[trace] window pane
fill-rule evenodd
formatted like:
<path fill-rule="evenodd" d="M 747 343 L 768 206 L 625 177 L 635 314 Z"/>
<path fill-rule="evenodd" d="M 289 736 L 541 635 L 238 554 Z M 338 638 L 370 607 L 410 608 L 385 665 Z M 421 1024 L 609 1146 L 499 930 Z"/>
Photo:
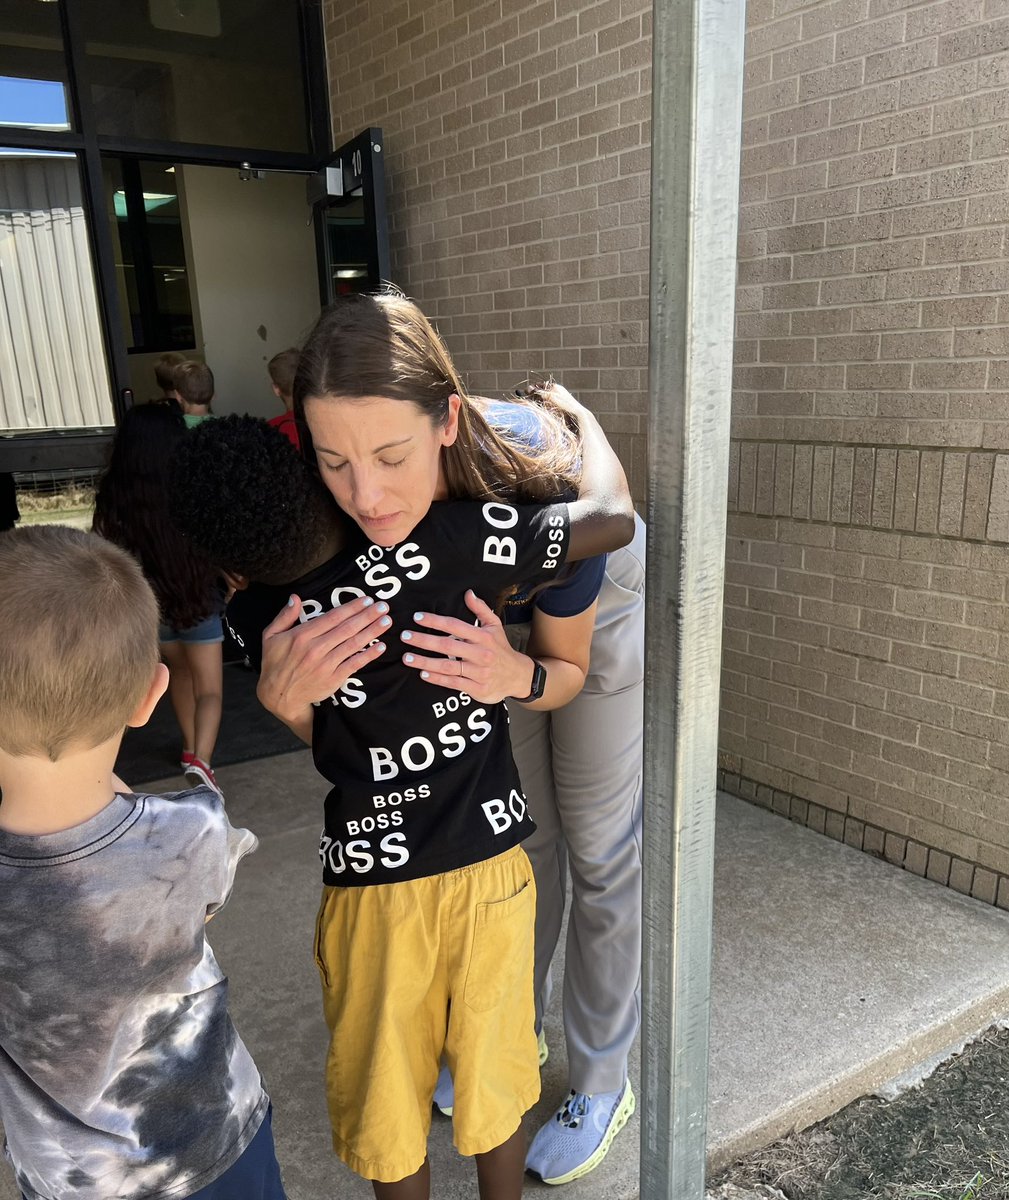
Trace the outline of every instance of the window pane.
<path fill-rule="evenodd" d="M 126 344 L 131 352 L 169 351 L 193 348 L 195 333 L 175 167 L 167 164 L 107 157 L 103 161 L 107 215 L 112 229 L 117 278 Z"/>
<path fill-rule="evenodd" d="M 11 3 L 0 6 L 0 126 L 63 130 L 71 127 L 66 68 L 58 4 L 48 3 Z"/>
<path fill-rule="evenodd" d="M 6 319 L 0 323 L 0 431 L 59 429 L 113 425 L 114 416 L 78 168 L 75 155 L 0 149 L 0 300 Z"/>
<path fill-rule="evenodd" d="M 127 5 L 118 0 L 83 0 L 83 25 L 87 32 L 86 67 L 99 132 L 104 135 L 305 152 L 309 150 L 297 0 L 167 0 L 139 0 Z"/>
<path fill-rule="evenodd" d="M 165 163 L 140 163 L 148 243 L 150 248 L 153 279 L 155 349 L 178 350 L 194 346 L 194 326 L 178 193 L 174 168 L 169 168 Z"/>
<path fill-rule="evenodd" d="M 368 263 L 369 255 L 369 240 L 365 225 L 364 202 L 361 198 L 353 198 L 342 205 L 326 208 L 325 221 L 328 247 L 330 283 L 330 297 L 334 298 L 345 294 L 371 291 L 381 282 L 371 279 Z"/>

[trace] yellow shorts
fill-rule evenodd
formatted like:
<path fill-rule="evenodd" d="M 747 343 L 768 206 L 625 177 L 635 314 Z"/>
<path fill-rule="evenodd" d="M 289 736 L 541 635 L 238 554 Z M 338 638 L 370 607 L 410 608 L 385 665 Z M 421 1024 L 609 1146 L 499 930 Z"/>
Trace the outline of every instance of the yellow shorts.
<path fill-rule="evenodd" d="M 315 958 L 322 978 L 325 1014 L 331 1035 L 326 1068 L 327 1097 L 336 1154 L 362 1177 L 391 1183 L 417 1172 L 426 1157 L 434 1090 L 442 1056 L 452 1071 L 455 1087 L 453 1126 L 455 1147 L 464 1155 L 482 1154 L 508 1140 L 539 1096 L 540 1086 L 533 997 L 533 944 L 535 889 L 530 863 L 520 846 L 488 861 L 427 878 L 385 885 L 324 888 L 316 929 Z"/>

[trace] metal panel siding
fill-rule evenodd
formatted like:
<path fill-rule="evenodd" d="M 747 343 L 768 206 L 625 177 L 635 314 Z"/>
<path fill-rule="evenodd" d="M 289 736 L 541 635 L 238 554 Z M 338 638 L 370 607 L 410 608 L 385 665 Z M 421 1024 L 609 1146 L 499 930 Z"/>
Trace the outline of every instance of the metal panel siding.
<path fill-rule="evenodd" d="M 76 159 L 63 158 L 0 159 L 0 429 L 21 431 L 113 425 L 114 419 L 111 389 L 104 353 L 99 311 Z"/>

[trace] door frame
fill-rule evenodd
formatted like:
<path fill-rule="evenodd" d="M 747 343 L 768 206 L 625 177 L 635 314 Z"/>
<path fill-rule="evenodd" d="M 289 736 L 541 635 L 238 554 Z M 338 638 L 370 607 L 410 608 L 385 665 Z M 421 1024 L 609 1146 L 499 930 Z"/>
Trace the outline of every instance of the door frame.
<path fill-rule="evenodd" d="M 116 424 L 133 401 L 116 276 L 113 233 L 105 211 L 103 155 L 176 163 L 239 168 L 247 165 L 260 170 L 313 174 L 332 157 L 322 0 L 296 0 L 299 19 L 303 88 L 310 148 L 306 153 L 156 140 L 113 137 L 98 135 L 85 72 L 85 36 L 82 0 L 62 0 L 59 7 L 74 130 L 61 132 L 6 128 L 0 134 L 0 144 L 14 149 L 63 150 L 74 153 L 79 169 L 103 339 Z M 105 460 L 115 427 L 104 427 L 0 434 L 0 471 L 28 471 L 99 467 Z"/>

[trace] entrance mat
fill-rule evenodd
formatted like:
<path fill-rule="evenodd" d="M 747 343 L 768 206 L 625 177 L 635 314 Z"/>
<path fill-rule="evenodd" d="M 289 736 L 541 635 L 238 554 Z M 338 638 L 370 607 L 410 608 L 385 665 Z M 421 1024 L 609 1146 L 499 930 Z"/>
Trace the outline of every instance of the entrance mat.
<path fill-rule="evenodd" d="M 223 674 L 223 711 L 221 727 L 212 763 L 215 768 L 253 759 L 269 757 L 305 748 L 304 743 L 261 706 L 256 695 L 257 673 L 238 662 L 225 662 Z M 116 765 L 116 773 L 130 786 L 179 774 L 179 788 L 184 786 L 179 765 L 181 736 L 166 692 L 146 726 L 136 729 L 127 729 Z"/>

